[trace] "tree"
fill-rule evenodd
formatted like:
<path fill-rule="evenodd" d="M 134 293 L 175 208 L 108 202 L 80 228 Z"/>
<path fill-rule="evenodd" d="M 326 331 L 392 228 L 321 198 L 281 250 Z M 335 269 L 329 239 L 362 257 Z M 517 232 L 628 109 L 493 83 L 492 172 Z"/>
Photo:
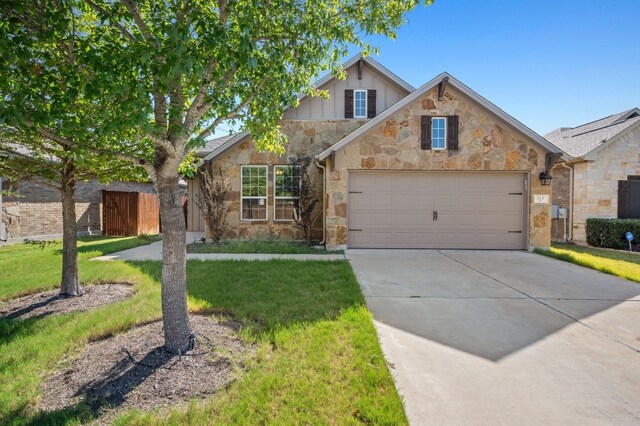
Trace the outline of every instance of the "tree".
<path fill-rule="evenodd" d="M 218 179 L 214 178 L 208 168 L 204 168 L 204 172 L 200 176 L 200 194 L 197 195 L 196 204 L 202 213 L 208 229 L 209 236 L 214 244 L 219 243 L 226 229 L 226 216 L 228 212 L 228 208 L 225 204 L 226 195 L 231 187 L 224 178 L 221 170 L 218 171 Z"/>
<path fill-rule="evenodd" d="M 77 182 L 90 179 L 98 179 L 104 182 L 115 179 L 143 180 L 145 175 L 144 170 L 137 170 L 128 163 L 118 161 L 103 155 L 84 158 L 79 161 L 73 158 L 66 146 L 41 137 L 26 135 L 18 129 L 0 125 L 0 175 L 16 181 L 31 181 L 61 193 L 63 228 L 62 270 L 60 293 L 60 297 L 80 296 L 84 294 L 78 275 L 75 188 Z"/>
<path fill-rule="evenodd" d="M 3 75 L 0 81 L 0 175 L 20 180 L 31 180 L 60 192 L 63 211 L 63 259 L 60 296 L 79 296 L 83 294 L 78 277 L 76 219 L 74 194 L 76 182 L 96 177 L 104 182 L 113 179 L 144 179 L 144 171 L 98 150 L 88 148 L 90 140 L 94 146 L 104 142 L 107 134 L 98 130 L 105 125 L 104 114 L 84 93 L 84 85 L 90 74 L 78 52 L 86 52 L 86 43 L 78 34 L 83 32 L 82 24 L 69 1 L 50 2 L 0 2 L 0 51 L 2 55 Z"/>
<path fill-rule="evenodd" d="M 178 170 L 182 161 L 190 150 L 202 144 L 222 123 L 241 124 L 241 128 L 250 132 L 257 147 L 281 152 L 284 140 L 278 125 L 284 110 L 297 104 L 297 94 L 324 95 L 309 86 L 312 78 L 326 71 L 341 73 L 339 65 L 351 45 L 370 53 L 370 46 L 361 39 L 371 33 L 395 37 L 395 29 L 403 23 L 403 14 L 418 5 L 420 0 L 293 0 L 278 2 L 263 0 L 192 0 L 187 2 L 146 0 L 68 0 L 83 30 L 75 35 L 87 49 L 82 51 L 83 67 L 91 72 L 88 80 L 76 83 L 89 99 L 95 99 L 110 119 L 109 131 L 116 127 L 129 130 L 136 135 L 115 146 L 109 143 L 91 148 L 109 151 L 116 147 L 121 158 L 127 157 L 147 170 L 159 194 L 163 233 L 162 309 L 166 350 L 183 353 L 193 347 L 195 339 L 189 324 L 186 300 L 186 238 L 178 186 Z"/>
<path fill-rule="evenodd" d="M 289 162 L 291 166 L 290 171 L 292 178 L 299 183 L 293 186 L 293 201 L 295 214 L 294 217 L 296 227 L 302 231 L 307 246 L 311 244 L 311 232 L 312 226 L 316 218 L 316 207 L 319 201 L 317 196 L 316 191 L 311 182 L 308 172 L 309 165 L 311 164 L 312 158 L 308 156 L 297 156 L 291 158 Z"/>

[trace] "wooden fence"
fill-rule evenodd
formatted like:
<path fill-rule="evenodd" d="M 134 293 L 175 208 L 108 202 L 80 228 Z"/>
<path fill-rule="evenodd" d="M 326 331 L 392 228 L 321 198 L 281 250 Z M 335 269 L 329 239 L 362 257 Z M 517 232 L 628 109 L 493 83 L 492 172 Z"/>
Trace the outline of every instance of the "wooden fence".
<path fill-rule="evenodd" d="M 156 234 L 160 232 L 159 202 L 156 194 L 132 192 L 109 191 L 103 190 L 103 234 L 110 236 L 135 236 L 141 234 Z"/>

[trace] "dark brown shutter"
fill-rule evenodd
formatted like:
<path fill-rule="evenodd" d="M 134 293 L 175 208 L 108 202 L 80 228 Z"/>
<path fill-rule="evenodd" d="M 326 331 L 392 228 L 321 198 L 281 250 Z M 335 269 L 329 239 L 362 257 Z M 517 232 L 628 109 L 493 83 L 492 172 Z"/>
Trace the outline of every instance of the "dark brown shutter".
<path fill-rule="evenodd" d="M 376 115 L 376 90 L 368 90 L 367 93 L 367 118 L 374 118 Z"/>
<path fill-rule="evenodd" d="M 352 89 L 346 89 L 345 92 L 345 118 L 353 118 L 354 116 L 354 90 Z"/>
<path fill-rule="evenodd" d="M 447 130 L 448 150 L 459 150 L 459 142 L 458 138 L 459 130 L 459 116 L 448 116 L 447 123 Z"/>
<path fill-rule="evenodd" d="M 426 150 L 431 150 L 432 146 L 431 139 L 431 116 L 423 115 L 421 118 L 421 149 Z"/>
<path fill-rule="evenodd" d="M 630 182 L 619 180 L 618 183 L 618 218 L 623 219 L 630 217 Z"/>

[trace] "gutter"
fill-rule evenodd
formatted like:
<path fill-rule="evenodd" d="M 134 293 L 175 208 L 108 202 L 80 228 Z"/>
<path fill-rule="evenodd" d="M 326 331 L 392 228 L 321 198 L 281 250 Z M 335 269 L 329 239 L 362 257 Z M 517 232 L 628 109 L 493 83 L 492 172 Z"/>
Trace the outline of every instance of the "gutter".
<path fill-rule="evenodd" d="M 574 207 L 573 203 L 574 193 L 574 171 L 573 167 L 568 166 L 566 162 L 559 164 L 563 167 L 569 170 L 570 175 L 569 202 L 569 206 L 568 231 L 565 223 L 564 238 L 565 243 L 573 238 L 573 227 Z"/>
<path fill-rule="evenodd" d="M 317 157 L 316 157 L 315 161 L 315 165 L 320 169 L 322 169 L 323 179 L 322 203 L 322 236 L 323 234 L 322 240 L 318 245 L 324 245 L 326 238 L 326 210 L 325 206 L 326 194 L 326 166 L 321 165 Z"/>

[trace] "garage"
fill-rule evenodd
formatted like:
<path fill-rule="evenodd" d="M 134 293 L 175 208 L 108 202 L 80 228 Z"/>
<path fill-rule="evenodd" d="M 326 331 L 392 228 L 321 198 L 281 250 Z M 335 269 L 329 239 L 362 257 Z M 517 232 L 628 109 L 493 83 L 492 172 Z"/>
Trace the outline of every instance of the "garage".
<path fill-rule="evenodd" d="M 424 172 L 352 171 L 349 176 L 348 227 L 349 248 L 409 248 L 460 249 L 522 249 L 526 247 L 527 227 L 525 204 L 528 200 L 526 184 L 528 174 L 513 172 Z"/>

